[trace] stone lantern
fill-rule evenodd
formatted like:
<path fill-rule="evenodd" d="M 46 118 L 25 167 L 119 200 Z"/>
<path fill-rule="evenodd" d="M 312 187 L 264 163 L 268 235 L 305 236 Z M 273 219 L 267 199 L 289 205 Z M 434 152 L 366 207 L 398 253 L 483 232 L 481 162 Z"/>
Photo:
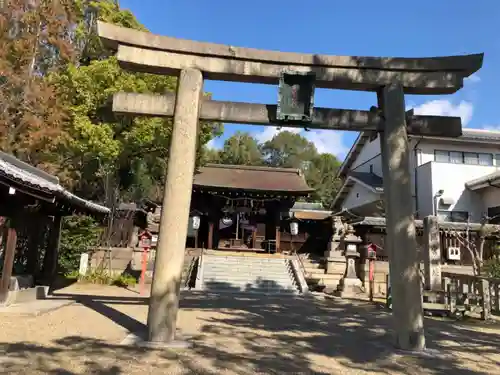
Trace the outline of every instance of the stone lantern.
<path fill-rule="evenodd" d="M 342 253 L 341 244 L 342 236 L 345 228 L 341 218 L 337 216 L 333 218 L 332 226 L 333 234 L 328 245 L 328 249 L 324 253 L 324 257 L 326 268 L 326 273 L 329 274 L 339 273 L 342 274 L 345 268 L 345 258 Z"/>
<path fill-rule="evenodd" d="M 363 241 L 360 237 L 355 235 L 355 231 L 352 225 L 348 225 L 344 237 L 343 235 L 342 243 L 344 246 L 344 255 L 346 259 L 346 266 L 344 276 L 340 281 L 335 295 L 342 297 L 353 297 L 364 293 L 362 285 L 362 281 L 358 278 L 356 270 L 356 259 L 360 257 L 358 250 L 358 245 Z"/>

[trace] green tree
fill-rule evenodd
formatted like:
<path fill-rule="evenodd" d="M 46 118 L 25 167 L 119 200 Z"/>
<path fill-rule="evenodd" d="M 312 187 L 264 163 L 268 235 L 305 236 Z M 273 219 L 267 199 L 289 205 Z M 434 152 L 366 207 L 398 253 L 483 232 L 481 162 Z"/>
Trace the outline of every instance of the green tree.
<path fill-rule="evenodd" d="M 308 183 L 315 191 L 309 199 L 313 201 L 321 201 L 325 207 L 330 208 L 334 198 L 340 186 L 340 181 L 336 178 L 336 174 L 339 167 L 340 163 L 334 155 L 327 153 L 319 154 L 314 144 L 301 135 L 287 131 L 283 131 L 274 136 L 271 140 L 264 143 L 261 147 L 265 163 L 274 167 L 296 168 L 301 170 Z"/>
<path fill-rule="evenodd" d="M 224 146 L 220 154 L 220 162 L 224 164 L 243 165 L 262 165 L 262 154 L 259 148 L 259 145 L 255 138 L 248 133 L 238 131 L 224 142 Z"/>
<path fill-rule="evenodd" d="M 266 164 L 275 167 L 280 167 L 304 169 L 318 153 L 313 143 L 309 141 L 301 135 L 287 131 L 282 131 L 276 135 L 269 141 L 266 142 L 260 147 Z"/>
<path fill-rule="evenodd" d="M 61 236 L 60 251 L 58 259 L 59 270 L 63 273 L 78 270 L 80 258 L 81 254 L 88 251 L 89 247 L 97 245 L 99 238 L 102 234 L 102 230 L 94 220 L 87 216 L 72 216 L 64 218 L 62 227 Z"/>
<path fill-rule="evenodd" d="M 129 11 L 120 10 L 113 1 L 90 1 L 90 12 L 86 7 L 87 2 L 77 3 L 82 7 L 75 39 L 81 51 L 79 60 L 75 63 L 67 65 L 65 69 L 50 76 L 51 82 L 57 87 L 59 95 L 66 105 L 70 118 L 67 128 L 69 139 L 61 149 L 60 154 L 65 156 L 58 162 L 64 167 L 60 174 L 66 177 L 68 183 L 72 182 L 76 192 L 88 198 L 112 203 L 119 199 L 124 200 L 137 200 L 147 197 L 154 199 L 160 199 L 164 177 L 172 124 L 171 119 L 138 117 L 134 118 L 116 115 L 111 110 L 111 98 L 116 92 L 161 93 L 175 90 L 177 80 L 173 77 L 127 72 L 121 69 L 112 53 L 99 44 L 92 28 L 84 29 L 92 17 L 141 30 L 146 30 L 133 16 Z M 221 131 L 220 124 L 201 122 L 198 143 L 200 147 Z M 85 36 L 85 29 L 89 34 Z"/>
<path fill-rule="evenodd" d="M 333 200 L 341 185 L 340 179 L 336 178 L 337 171 L 341 164 L 334 155 L 328 153 L 324 153 L 314 157 L 309 163 L 305 172 L 305 177 L 309 185 L 315 189 L 312 200 L 321 202 L 325 208 L 332 208 Z"/>
<path fill-rule="evenodd" d="M 201 164 L 213 163 L 214 164 L 220 164 L 221 162 L 221 154 L 219 150 L 211 148 L 205 147 L 203 147 L 202 152 L 202 162 Z"/>

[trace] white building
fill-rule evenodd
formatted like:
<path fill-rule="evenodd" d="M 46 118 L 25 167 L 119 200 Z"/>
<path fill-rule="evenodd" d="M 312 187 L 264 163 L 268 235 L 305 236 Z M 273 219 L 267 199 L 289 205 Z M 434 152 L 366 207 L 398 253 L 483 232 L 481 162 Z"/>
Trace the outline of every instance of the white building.
<path fill-rule="evenodd" d="M 500 214 L 500 131 L 492 131 L 472 129 L 463 129 L 463 134 L 460 138 L 410 137 L 410 164 L 412 183 L 414 210 L 417 218 L 422 218 L 435 212 L 445 221 L 465 221 L 478 222 L 486 215 L 490 218 Z M 380 139 L 368 133 L 360 133 L 340 169 L 338 175 L 346 180 L 335 199 L 334 205 L 337 210 L 344 209 L 363 216 L 383 216 L 384 207 L 383 196 L 384 198 L 380 146 Z M 500 222 L 500 217 L 490 222 Z"/>

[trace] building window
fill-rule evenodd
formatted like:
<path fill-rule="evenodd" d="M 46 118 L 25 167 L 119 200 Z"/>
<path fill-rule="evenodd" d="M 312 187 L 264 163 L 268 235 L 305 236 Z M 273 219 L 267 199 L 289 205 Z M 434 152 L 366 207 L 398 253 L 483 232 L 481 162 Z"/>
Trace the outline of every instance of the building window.
<path fill-rule="evenodd" d="M 485 153 L 476 153 L 455 151 L 435 150 L 435 155 L 434 160 L 437 162 L 459 164 L 489 166 L 493 166 L 493 154 Z M 496 154 L 496 165 L 500 167 L 500 154 Z"/>
<path fill-rule="evenodd" d="M 438 210 L 437 213 L 439 220 L 449 222 L 467 222 L 469 218 L 469 213 L 466 211 L 452 211 Z"/>
<path fill-rule="evenodd" d="M 478 165 L 479 163 L 478 154 L 476 153 L 471 153 L 467 152 L 465 153 L 464 154 L 464 163 L 470 165 Z"/>
<path fill-rule="evenodd" d="M 481 153 L 477 155 L 479 155 L 479 165 L 488 166 L 492 166 L 493 164 L 493 154 Z"/>
<path fill-rule="evenodd" d="M 450 163 L 459 164 L 463 164 L 464 162 L 463 157 L 463 153 L 461 152 L 452 151 L 449 153 L 450 157 Z"/>
<path fill-rule="evenodd" d="M 496 154 L 495 157 L 495 163 L 497 167 L 500 167 L 500 154 Z"/>
<path fill-rule="evenodd" d="M 449 162 L 450 158 L 449 151 L 447 151 L 435 150 L 435 161 L 438 162 Z"/>

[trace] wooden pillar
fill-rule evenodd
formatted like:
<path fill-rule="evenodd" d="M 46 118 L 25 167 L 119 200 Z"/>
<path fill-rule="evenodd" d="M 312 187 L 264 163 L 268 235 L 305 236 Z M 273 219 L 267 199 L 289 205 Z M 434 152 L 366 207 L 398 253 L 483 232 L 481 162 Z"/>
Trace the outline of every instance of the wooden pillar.
<path fill-rule="evenodd" d="M 5 247 L 4 258 L 4 262 L 2 271 L 2 275 L 0 281 L 0 304 L 7 301 L 9 291 L 10 281 L 12 274 L 15 256 L 17 240 L 17 233 L 15 228 L 9 227 L 7 230 L 7 238 Z"/>
<path fill-rule="evenodd" d="M 420 350 L 425 348 L 421 286 L 417 248 L 415 224 L 413 214 L 410 166 L 410 150 L 407 133 L 404 93 L 401 83 L 394 83 L 382 88 L 378 94 L 379 104 L 384 122 L 381 137 L 381 152 L 386 212 L 387 247 L 389 251 L 389 267 L 390 271 L 395 341 L 397 347 L 407 350 Z"/>
<path fill-rule="evenodd" d="M 26 272 L 31 275 L 32 275 L 35 280 L 39 275 L 39 251 L 42 237 L 45 227 L 46 223 L 43 217 L 35 213 L 30 215 L 27 223 L 28 227 L 27 255 Z"/>
<path fill-rule="evenodd" d="M 44 256 L 43 271 L 43 278 L 45 282 L 51 283 L 54 281 L 57 274 L 58 258 L 60 245 L 60 241 L 62 226 L 62 216 L 58 216 L 60 215 L 54 217 L 49 237 L 48 244 L 45 257 Z"/>
<path fill-rule="evenodd" d="M 362 241 L 358 249 L 360 256 L 357 261 L 357 273 L 363 284 L 363 286 L 365 285 L 366 273 L 367 248 L 368 244 L 368 231 L 366 228 L 362 228 L 357 234 L 361 237 Z"/>
<path fill-rule="evenodd" d="M 277 253 L 280 252 L 280 225 L 276 226 L 276 233 L 275 237 L 276 243 L 276 251 Z"/>
<path fill-rule="evenodd" d="M 208 238 L 207 243 L 208 241 L 207 248 L 209 249 L 213 249 L 213 245 L 214 227 L 214 222 L 212 221 L 209 222 L 208 234 Z M 212 220 L 211 218 L 210 220 Z"/>

